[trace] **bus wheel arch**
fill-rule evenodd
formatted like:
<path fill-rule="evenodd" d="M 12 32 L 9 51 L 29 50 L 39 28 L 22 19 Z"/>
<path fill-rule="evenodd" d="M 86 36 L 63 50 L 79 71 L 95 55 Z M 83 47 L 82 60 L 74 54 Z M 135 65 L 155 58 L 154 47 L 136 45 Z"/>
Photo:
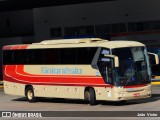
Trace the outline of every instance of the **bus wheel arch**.
<path fill-rule="evenodd" d="M 94 88 L 90 87 L 86 87 L 84 91 L 84 99 L 89 101 L 90 105 L 96 105 L 96 96 Z"/>
<path fill-rule="evenodd" d="M 36 100 L 35 94 L 34 93 L 34 89 L 32 85 L 26 85 L 25 88 L 25 95 L 28 101 L 31 102 L 35 102 Z"/>

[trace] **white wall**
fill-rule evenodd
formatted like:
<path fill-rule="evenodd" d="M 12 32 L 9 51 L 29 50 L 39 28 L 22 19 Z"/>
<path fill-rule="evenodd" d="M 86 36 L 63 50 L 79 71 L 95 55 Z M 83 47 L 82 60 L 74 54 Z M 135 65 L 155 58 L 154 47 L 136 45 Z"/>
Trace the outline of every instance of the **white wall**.
<path fill-rule="evenodd" d="M 39 41 L 45 39 L 51 39 L 49 33 L 49 29 L 52 27 L 67 27 L 74 26 L 91 25 L 98 24 L 119 23 L 124 22 L 139 21 L 156 20 L 160 20 L 160 9 L 159 4 L 160 6 L 160 0 L 118 0 L 116 1 L 99 2 L 93 3 L 81 4 L 69 5 L 52 7 L 38 8 L 37 8 L 33 10 L 34 18 L 35 37 L 36 41 Z M 85 20 L 83 19 L 85 16 Z"/>
<path fill-rule="evenodd" d="M 10 35 L 14 35 L 18 37 L 18 35 L 24 35 L 32 33 L 34 33 L 33 16 L 33 10 L 20 10 L 22 11 L 17 11 L 1 12 L 0 15 L 0 34 L 1 36 L 5 36 L 6 34 Z M 10 24 L 8 27 L 7 24 L 7 20 L 8 18 Z"/>

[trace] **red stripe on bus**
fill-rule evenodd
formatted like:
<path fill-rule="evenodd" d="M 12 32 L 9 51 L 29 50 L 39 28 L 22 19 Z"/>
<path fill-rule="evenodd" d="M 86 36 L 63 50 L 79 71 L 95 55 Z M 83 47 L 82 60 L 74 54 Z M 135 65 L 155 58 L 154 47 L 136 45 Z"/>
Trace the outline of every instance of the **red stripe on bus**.
<path fill-rule="evenodd" d="M 27 49 L 28 45 L 17 45 L 13 46 L 5 46 L 4 45 L 3 50 L 14 50 L 23 49 Z"/>
<path fill-rule="evenodd" d="M 42 83 L 61 83 L 65 84 L 65 83 L 67 84 L 72 83 L 77 84 L 75 83 L 82 84 L 105 84 L 105 83 L 102 77 L 90 76 L 92 77 L 87 76 L 83 76 L 77 75 L 79 76 L 73 75 L 55 75 L 57 76 L 53 75 L 37 75 L 25 73 L 22 68 L 23 68 L 23 65 L 21 65 L 17 67 L 17 71 L 16 72 L 16 67 L 15 65 L 11 65 L 3 68 L 6 69 L 4 75 L 4 80 L 8 80 L 12 82 L 18 82 L 22 83 L 23 81 L 24 85 L 26 83 L 35 83 L 33 84 Z"/>
<path fill-rule="evenodd" d="M 61 83 L 63 82 L 59 80 L 58 79 L 59 83 L 53 83 L 55 82 L 50 80 L 50 81 L 45 80 L 44 82 L 44 78 L 42 82 L 38 81 L 37 82 L 31 81 L 27 81 L 29 82 L 25 81 L 21 80 L 23 81 L 19 81 L 12 77 L 4 76 L 4 81 L 12 82 L 16 83 L 25 84 L 40 85 L 46 85 L 53 86 L 51 85 L 58 86 L 81 86 L 96 87 L 108 87 L 113 88 L 113 85 L 105 84 L 90 83 L 82 83 L 84 82 L 78 83 L 79 82 L 75 83 L 76 82 L 72 83 Z M 86 81 L 90 81 L 86 78 L 83 78 L 83 81 L 85 79 Z M 69 81 L 69 79 L 67 80 L 66 78 L 66 81 Z"/>
<path fill-rule="evenodd" d="M 28 45 L 22 45 L 17 49 L 27 49 Z"/>
<path fill-rule="evenodd" d="M 1 49 L 5 50 L 9 50 L 13 47 L 9 46 L 5 46 Z"/>
<path fill-rule="evenodd" d="M 31 74 L 24 71 L 24 65 L 17 65 L 17 67 L 16 72 L 20 73 L 24 75 L 26 75 L 35 76 L 33 77 L 38 76 L 38 77 L 41 76 L 53 76 L 53 74 Z M 60 77 L 58 76 L 69 77 L 97 77 L 98 78 L 102 76 L 95 76 L 91 75 L 93 76 L 81 75 L 55 75 L 54 73 L 54 76 Z M 14 69 L 16 68 L 12 68 L 10 69 Z M 16 67 L 15 65 L 14 67 Z M 13 66 L 12 65 L 12 67 L 13 67 Z"/>
<path fill-rule="evenodd" d="M 46 82 L 42 83 L 35 83 L 29 82 L 31 83 L 27 82 L 17 81 L 12 79 L 11 81 L 11 79 L 9 80 L 10 79 L 6 80 L 5 81 L 17 83 L 24 84 L 38 85 L 42 85 L 53 86 L 81 86 L 86 87 L 84 86 L 89 87 L 108 87 L 113 88 L 113 85 L 105 84 L 100 84 L 102 85 L 96 84 L 86 84 L 78 83 L 80 84 L 76 83 L 72 83 L 68 84 L 62 83 L 44 83 Z"/>
<path fill-rule="evenodd" d="M 13 45 L 12 50 L 21 49 L 25 49 L 29 46 L 27 45 L 16 45 L 18 46 L 14 46 Z"/>
<path fill-rule="evenodd" d="M 91 77 L 87 76 L 65 75 L 37 75 L 31 74 L 24 72 L 24 65 L 17 65 L 17 72 L 16 69 L 16 65 L 8 65 L 6 69 L 6 66 L 3 66 L 3 74 L 4 78 L 2 78 L 6 81 L 18 83 L 25 84 L 42 85 L 51 85 L 68 86 L 86 86 L 103 87 L 113 87 L 113 85 L 106 84 L 103 79 L 102 77 Z M 147 84 L 142 84 L 140 85 L 128 86 L 124 86 L 124 88 L 135 88 L 147 86 Z M 30 76 L 25 76 L 25 75 L 29 75 Z"/>
<path fill-rule="evenodd" d="M 15 50 L 17 49 L 21 46 L 12 46 L 12 48 L 10 49 Z"/>
<path fill-rule="evenodd" d="M 142 84 L 140 85 L 127 86 L 122 87 L 124 88 L 135 88 L 147 86 L 147 84 Z"/>

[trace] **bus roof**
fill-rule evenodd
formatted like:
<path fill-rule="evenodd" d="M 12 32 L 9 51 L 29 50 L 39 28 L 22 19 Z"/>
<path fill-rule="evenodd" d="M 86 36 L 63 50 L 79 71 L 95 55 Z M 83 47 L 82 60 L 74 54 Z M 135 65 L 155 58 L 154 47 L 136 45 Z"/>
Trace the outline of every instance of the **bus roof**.
<path fill-rule="evenodd" d="M 82 38 L 80 39 L 68 39 L 52 40 L 45 40 L 41 42 L 37 43 L 29 44 L 13 45 L 8 45 L 3 47 L 3 50 L 7 50 L 24 49 L 31 49 L 48 48 L 65 48 L 82 47 L 103 47 L 111 49 L 116 48 L 128 47 L 145 46 L 145 45 L 139 42 L 133 41 L 110 41 L 98 38 Z"/>
<path fill-rule="evenodd" d="M 138 46 L 136 47 L 141 46 L 146 46 L 144 44 L 136 41 L 110 41 L 108 42 L 104 42 L 98 43 L 98 46 L 104 47 L 112 49 L 117 48 L 130 47 L 134 47 Z"/>

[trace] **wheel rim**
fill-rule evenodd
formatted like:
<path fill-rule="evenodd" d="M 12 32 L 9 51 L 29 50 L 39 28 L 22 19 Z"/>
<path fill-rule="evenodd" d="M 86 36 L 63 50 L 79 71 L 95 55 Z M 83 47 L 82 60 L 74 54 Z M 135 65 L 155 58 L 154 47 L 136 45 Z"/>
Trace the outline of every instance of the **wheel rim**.
<path fill-rule="evenodd" d="M 90 100 L 90 94 L 88 90 L 87 92 L 86 90 L 85 95 L 86 100 Z"/>
<path fill-rule="evenodd" d="M 33 97 L 33 93 L 30 89 L 27 93 L 28 98 L 30 101 Z"/>

